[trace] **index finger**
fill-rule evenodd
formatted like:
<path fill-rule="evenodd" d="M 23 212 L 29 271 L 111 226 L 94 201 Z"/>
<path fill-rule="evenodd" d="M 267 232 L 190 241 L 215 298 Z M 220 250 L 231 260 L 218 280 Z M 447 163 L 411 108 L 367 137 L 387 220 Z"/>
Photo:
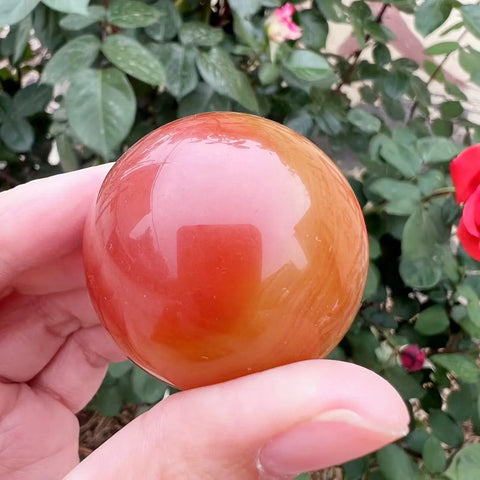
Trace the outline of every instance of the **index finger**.
<path fill-rule="evenodd" d="M 8 287 L 14 278 L 23 271 L 59 258 L 81 247 L 83 230 L 87 214 L 111 165 L 108 164 L 33 181 L 0 194 L 0 292 Z"/>

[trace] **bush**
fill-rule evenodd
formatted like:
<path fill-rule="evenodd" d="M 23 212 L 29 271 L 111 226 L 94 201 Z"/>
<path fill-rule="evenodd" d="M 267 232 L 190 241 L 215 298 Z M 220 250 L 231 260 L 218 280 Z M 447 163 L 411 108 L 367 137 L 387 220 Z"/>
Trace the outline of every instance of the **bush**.
<path fill-rule="evenodd" d="M 442 71 L 447 59 L 458 53 L 461 66 L 474 83 L 480 84 L 480 52 L 463 42 L 466 32 L 480 39 L 480 7 L 447 0 L 395 0 L 373 4 L 358 0 L 348 7 L 339 0 L 298 1 L 294 21 L 303 29 L 300 40 L 270 42 L 264 26 L 271 9 L 280 6 L 280 0 L 155 1 L 103 0 L 4 0 L 0 6 L 1 39 L 0 100 L 0 189 L 6 189 L 37 177 L 81 168 L 112 160 L 149 131 L 171 120 L 194 113 L 217 110 L 245 111 L 272 118 L 319 142 L 335 158 L 347 153 L 359 165 L 350 181 L 363 208 L 370 238 L 370 270 L 363 304 L 352 328 L 330 357 L 350 360 L 378 372 L 396 387 L 411 410 L 411 433 L 396 444 L 343 466 L 344 479 L 406 480 L 424 478 L 473 479 L 480 470 L 480 445 L 470 445 L 472 436 L 480 434 L 480 375 L 478 366 L 480 338 L 480 265 L 469 257 L 455 239 L 455 230 L 462 212 L 454 198 L 448 164 L 459 152 L 480 138 L 480 127 L 468 113 L 466 93 Z M 113 365 L 92 406 L 114 416 L 125 401 L 147 408 L 168 394 L 168 388 L 128 363 Z M 455 30 L 458 41 L 440 41 L 425 50 L 425 64 L 393 55 L 394 33 L 383 22 L 387 13 L 399 10 L 413 21 L 421 36 Z M 346 58 L 325 47 L 340 24 L 349 26 L 359 48 Z M 451 28 L 443 25 L 453 13 L 460 19 Z"/>

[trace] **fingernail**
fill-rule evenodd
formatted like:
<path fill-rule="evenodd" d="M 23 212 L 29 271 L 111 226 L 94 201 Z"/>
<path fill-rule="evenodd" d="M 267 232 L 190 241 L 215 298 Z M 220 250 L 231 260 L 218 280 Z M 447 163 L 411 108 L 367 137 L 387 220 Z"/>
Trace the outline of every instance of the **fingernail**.
<path fill-rule="evenodd" d="M 364 418 L 351 410 L 343 409 L 338 409 L 323 413 L 307 422 L 301 423 L 280 434 L 261 448 L 258 458 L 258 466 L 262 479 L 287 477 L 340 464 L 359 457 L 376 450 L 408 434 L 408 426 L 400 427 L 394 423 L 382 425 Z"/>

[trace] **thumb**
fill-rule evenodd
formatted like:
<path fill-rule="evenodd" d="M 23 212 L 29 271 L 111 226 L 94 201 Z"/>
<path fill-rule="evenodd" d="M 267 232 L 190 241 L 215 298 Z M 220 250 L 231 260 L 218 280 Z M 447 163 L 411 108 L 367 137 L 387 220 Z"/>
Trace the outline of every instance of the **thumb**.
<path fill-rule="evenodd" d="M 409 418 L 405 404 L 393 388 L 384 380 L 372 372 L 353 364 L 327 360 L 313 360 L 288 365 L 223 383 L 175 394 L 132 422 L 92 454 L 67 476 L 64 480 L 84 480 L 101 478 L 107 480 L 153 480 L 172 478 L 199 480 L 228 478 L 232 480 L 291 478 L 296 474 L 338 464 L 362 456 L 406 435 Z"/>

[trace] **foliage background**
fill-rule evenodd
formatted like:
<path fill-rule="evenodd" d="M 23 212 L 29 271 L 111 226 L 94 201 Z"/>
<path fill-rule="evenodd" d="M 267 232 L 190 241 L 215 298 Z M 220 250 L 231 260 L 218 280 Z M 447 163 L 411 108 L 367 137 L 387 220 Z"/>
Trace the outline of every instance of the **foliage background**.
<path fill-rule="evenodd" d="M 363 305 L 349 333 L 330 356 L 366 366 L 388 379 L 400 392 L 411 411 L 411 434 L 394 445 L 343 466 L 336 476 L 348 480 L 406 480 L 429 479 L 472 480 L 480 473 L 480 375 L 479 364 L 480 328 L 480 266 L 464 253 L 453 235 L 462 210 L 454 202 L 448 165 L 459 151 L 480 139 L 480 127 L 467 116 L 468 98 L 444 73 L 442 67 L 449 56 L 458 55 L 461 67 L 480 85 L 480 52 L 461 41 L 467 31 L 480 39 L 480 5 L 452 0 L 383 0 L 378 14 L 373 13 L 368 2 L 335 0 L 297 1 L 295 20 L 303 29 L 301 41 L 282 43 L 273 59 L 264 27 L 265 18 L 281 0 L 177 0 L 139 1 L 117 0 L 1 0 L 0 9 L 0 69 L 0 189 L 7 189 L 32 179 L 110 161 L 148 132 L 173 119 L 199 112 L 219 110 L 245 111 L 272 118 L 327 146 L 334 157 L 347 149 L 362 168 L 350 181 L 363 208 L 370 237 L 370 272 Z M 136 415 L 173 392 L 130 363 L 112 364 L 101 389 L 90 406 L 108 416 L 117 415 L 128 402 Z M 459 41 L 441 41 L 426 50 L 431 59 L 421 66 L 410 58 L 392 58 L 393 32 L 381 22 L 387 9 L 397 9 L 413 17 L 417 31 L 424 36 L 457 30 Z M 327 40 L 339 23 L 349 25 L 359 47 L 348 59 L 326 50 Z M 408 372 L 399 361 L 402 346 L 418 344 L 429 357 L 420 371 Z M 461 20 L 448 29 L 443 25 L 454 10 Z M 431 96 L 433 86 L 442 90 L 442 99 Z M 361 95 L 354 105 L 351 86 Z"/>

